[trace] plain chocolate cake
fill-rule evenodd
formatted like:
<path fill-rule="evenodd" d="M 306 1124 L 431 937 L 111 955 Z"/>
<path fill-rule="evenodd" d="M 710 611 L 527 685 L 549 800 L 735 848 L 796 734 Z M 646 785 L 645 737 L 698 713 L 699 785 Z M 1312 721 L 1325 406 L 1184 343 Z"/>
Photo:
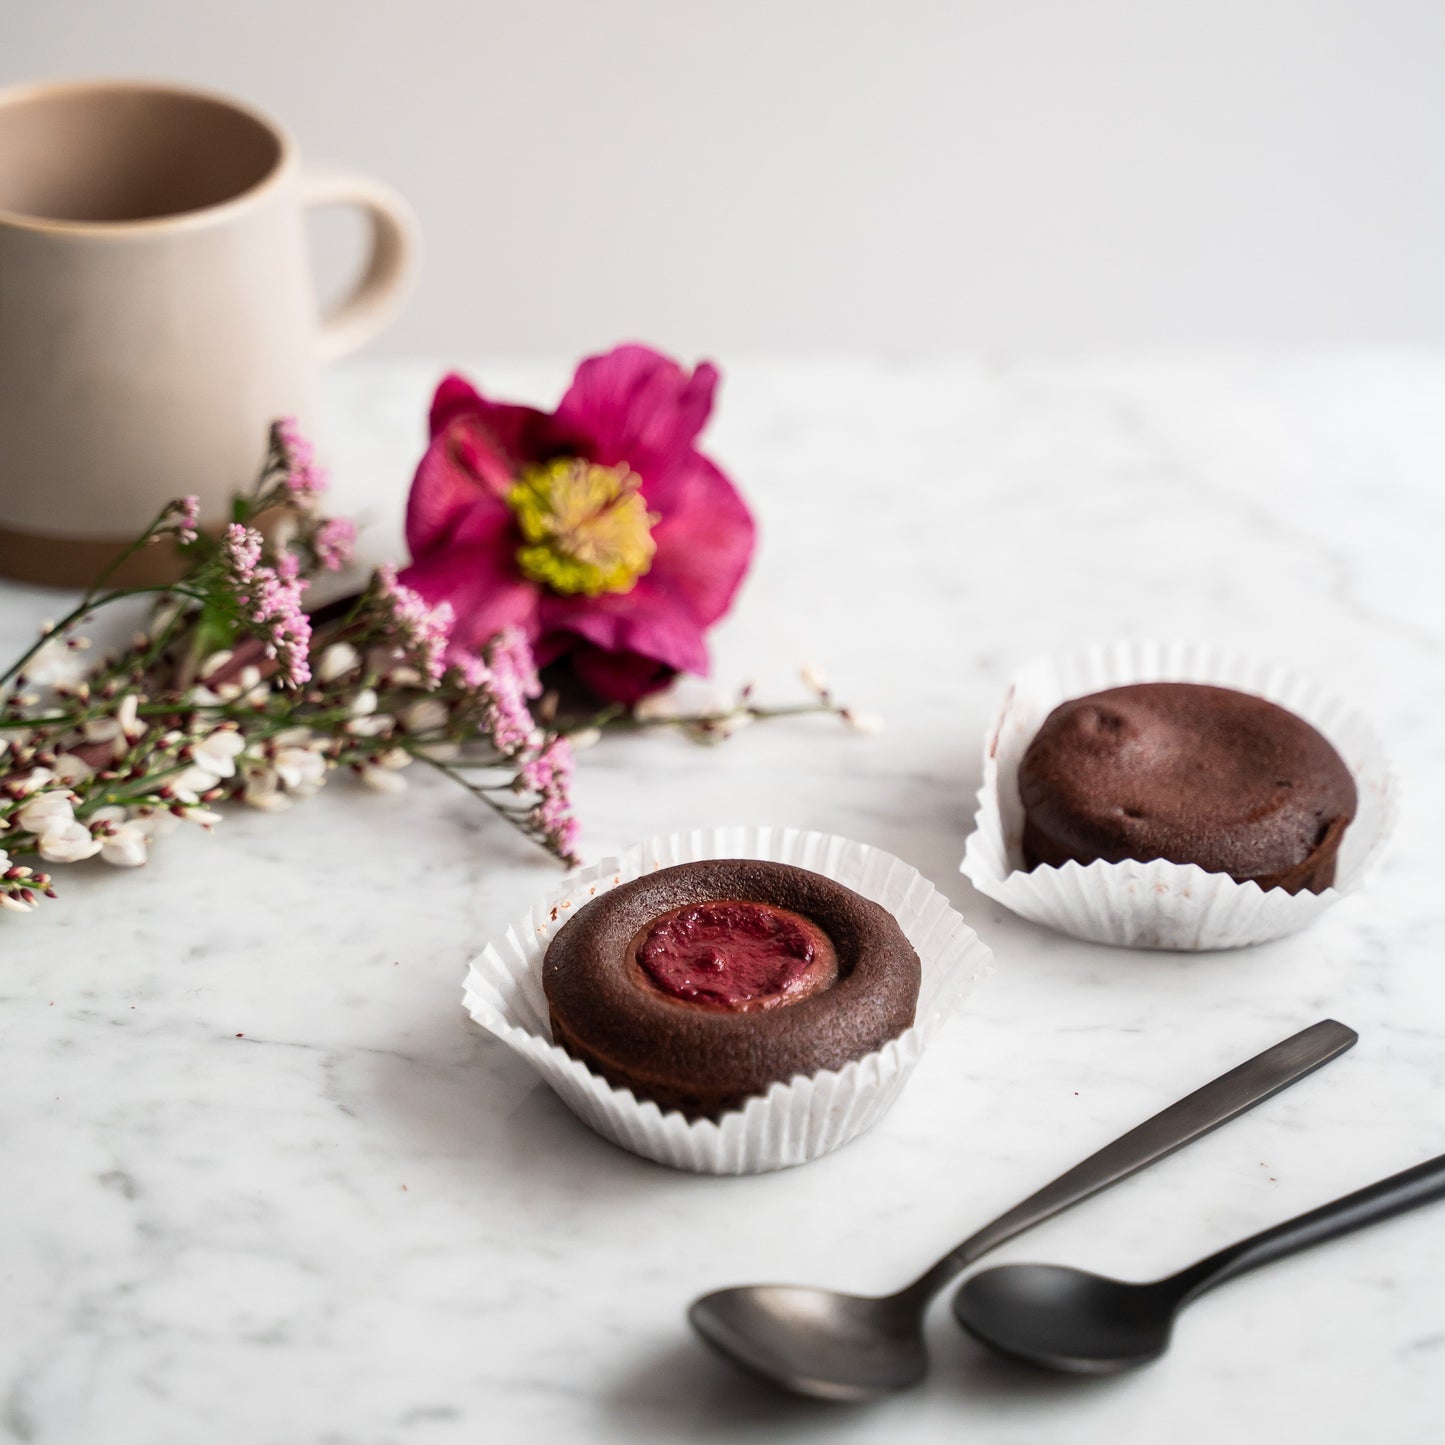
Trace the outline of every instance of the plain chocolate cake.
<path fill-rule="evenodd" d="M 1163 682 L 1119 687 L 1066 702 L 1050 714 L 1024 754 L 1017 778 L 1025 816 L 1023 851 L 1027 869 L 1078 862 L 1164 859 L 1289 892 L 1322 891 L 1333 882 L 1340 840 L 1356 812 L 1357 792 L 1351 773 L 1332 745 L 1302 718 L 1257 696 L 1217 686 Z"/>

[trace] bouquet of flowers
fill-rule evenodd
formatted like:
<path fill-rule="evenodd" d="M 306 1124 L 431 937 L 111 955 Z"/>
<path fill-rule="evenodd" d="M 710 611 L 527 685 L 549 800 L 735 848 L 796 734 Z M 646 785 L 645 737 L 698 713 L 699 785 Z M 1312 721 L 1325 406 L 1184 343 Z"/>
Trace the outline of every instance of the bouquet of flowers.
<path fill-rule="evenodd" d="M 684 715 L 663 691 L 678 673 L 707 671 L 706 630 L 727 610 L 752 558 L 753 522 L 735 488 L 693 444 L 710 410 L 717 372 L 706 364 L 689 373 L 648 348 L 630 346 L 584 362 L 555 414 L 486 400 L 457 376 L 442 381 L 431 409 L 431 437 L 407 505 L 408 569 L 379 566 L 362 589 L 309 613 L 303 603 L 311 581 L 352 561 L 355 526 L 322 510 L 327 477 L 293 421 L 276 423 L 256 486 L 234 500 L 226 526 L 202 530 L 195 497 L 173 500 L 70 611 L 0 676 L 0 907 L 24 912 L 54 892 L 51 875 L 32 866 L 99 858 L 118 867 L 143 865 L 155 840 L 186 824 L 213 829 L 223 799 L 277 812 L 313 794 L 339 769 L 381 792 L 400 790 L 413 763 L 440 771 L 562 862 L 576 862 L 578 827 L 568 799 L 574 752 L 608 728 L 681 727 L 699 741 L 716 742 L 754 719 L 822 710 L 867 731 L 871 722 L 836 704 L 817 671 L 804 670 L 812 696 L 792 707 L 759 707 L 745 687 L 734 702 Z M 178 549 L 182 575 L 164 586 L 112 586 L 109 580 L 132 553 L 159 544 Z M 102 654 L 84 630 L 104 608 L 140 596 L 151 604 L 139 631 Z"/>

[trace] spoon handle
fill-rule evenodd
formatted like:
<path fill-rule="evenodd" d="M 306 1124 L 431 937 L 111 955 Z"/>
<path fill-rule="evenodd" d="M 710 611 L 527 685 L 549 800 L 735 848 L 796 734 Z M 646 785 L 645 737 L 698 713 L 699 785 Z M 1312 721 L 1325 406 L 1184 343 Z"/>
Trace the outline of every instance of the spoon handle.
<path fill-rule="evenodd" d="M 1445 1197 L 1445 1158 L 1444 1154 L 1250 1237 L 1173 1276 L 1166 1284 L 1176 1288 L 1181 1305 L 1241 1274 Z"/>
<path fill-rule="evenodd" d="M 1355 1031 L 1328 1018 L 1296 1034 L 1224 1074 L 1149 1119 L 1094 1154 L 967 1239 L 907 1288 L 906 1295 L 926 1301 L 985 1253 L 1039 1223 L 1092 1196 L 1197 1139 L 1301 1079 L 1350 1048 L 1358 1040 Z"/>

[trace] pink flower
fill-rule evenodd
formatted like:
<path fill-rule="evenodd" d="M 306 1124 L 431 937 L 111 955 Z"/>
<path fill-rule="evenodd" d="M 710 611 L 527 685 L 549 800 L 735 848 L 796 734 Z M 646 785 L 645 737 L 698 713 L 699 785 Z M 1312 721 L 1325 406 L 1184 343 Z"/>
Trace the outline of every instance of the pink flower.
<path fill-rule="evenodd" d="M 549 798 L 532 811 L 529 819 L 541 835 L 545 846 L 550 848 L 566 863 L 575 864 L 580 861 L 577 848 L 580 837 L 580 826 L 576 818 L 567 810 L 570 805 L 564 801 Z"/>
<path fill-rule="evenodd" d="M 303 505 L 310 502 L 329 488 L 329 476 L 325 468 L 317 461 L 313 444 L 304 434 L 295 418 L 285 417 L 273 424 L 273 444 L 285 473 L 285 484 L 294 501 Z"/>
<path fill-rule="evenodd" d="M 537 754 L 524 763 L 519 772 L 519 780 L 524 788 L 545 796 L 559 796 L 565 799 L 572 775 L 574 763 L 570 745 L 564 736 L 556 736 Z"/>
<path fill-rule="evenodd" d="M 183 545 L 194 543 L 198 536 L 200 503 L 197 495 L 189 495 L 170 502 L 163 513 L 161 522 L 155 533 L 156 537 L 171 534 Z"/>
<path fill-rule="evenodd" d="M 454 618 L 452 605 L 445 600 L 430 606 L 415 590 L 399 581 L 394 566 L 384 564 L 377 569 L 376 584 L 398 644 L 411 662 L 433 687 L 442 679 Z"/>
<path fill-rule="evenodd" d="M 583 362 L 555 413 L 486 400 L 457 375 L 444 378 L 432 402 L 431 443 L 416 473 L 408 507 L 407 536 L 413 560 L 402 579 L 430 602 L 450 601 L 457 615 L 452 655 L 475 654 L 502 628 L 518 627 L 531 642 L 540 665 L 566 658 L 579 682 L 601 698 L 629 703 L 665 684 L 677 672 L 707 672 L 706 630 L 726 612 L 750 562 L 754 543 L 753 519 L 733 485 L 693 444 L 710 411 L 718 372 L 706 362 L 690 373 L 651 349 L 631 344 Z"/>
<path fill-rule="evenodd" d="M 301 597 L 308 584 L 297 576 L 297 561 L 292 554 L 282 553 L 275 569 L 262 563 L 264 540 L 258 531 L 235 522 L 223 534 L 222 556 L 235 597 L 247 621 L 260 631 L 266 654 L 276 660 L 282 678 L 294 686 L 301 686 L 309 680 L 310 621 L 301 607 Z"/>
<path fill-rule="evenodd" d="M 493 677 L 508 678 L 508 687 L 517 691 L 520 696 L 531 699 L 541 696 L 542 688 L 533 651 L 526 636 L 520 629 L 507 628 L 492 637 L 487 644 L 485 655 L 489 663 Z"/>
<path fill-rule="evenodd" d="M 554 736 L 539 752 L 524 762 L 518 774 L 517 783 L 520 788 L 538 794 L 528 819 L 546 844 L 565 860 L 575 860 L 579 828 L 571 809 L 569 791 L 573 768 L 573 759 L 570 745 L 564 737 Z"/>
<path fill-rule="evenodd" d="M 516 629 L 505 629 L 488 643 L 483 658 L 465 655 L 457 665 L 464 683 L 475 694 L 482 712 L 482 729 L 499 753 L 508 757 L 516 756 L 534 744 L 539 734 L 527 700 L 539 696 L 541 689 L 529 647 L 523 634 Z"/>
<path fill-rule="evenodd" d="M 325 571 L 337 571 L 350 562 L 354 554 L 357 532 L 354 521 L 343 517 L 328 518 L 317 530 L 312 542 L 318 562 Z"/>

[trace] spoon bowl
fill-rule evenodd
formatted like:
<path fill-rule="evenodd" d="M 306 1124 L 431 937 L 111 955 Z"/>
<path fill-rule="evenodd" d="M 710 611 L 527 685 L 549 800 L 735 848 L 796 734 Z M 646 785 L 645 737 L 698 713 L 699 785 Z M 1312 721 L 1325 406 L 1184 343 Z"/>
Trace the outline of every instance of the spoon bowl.
<path fill-rule="evenodd" d="M 1073 1373 L 1104 1374 L 1134 1368 L 1159 1358 L 1168 1348 L 1177 1312 L 1209 1290 L 1247 1271 L 1445 1197 L 1445 1158 L 1444 1154 L 1237 1243 L 1168 1278 L 1148 1283 L 1127 1283 L 1072 1268 L 1042 1265 L 1003 1266 L 976 1274 L 961 1287 L 952 1302 L 956 1318 L 972 1336 L 1009 1357 L 1046 1368 Z"/>
<path fill-rule="evenodd" d="M 806 1287 L 758 1285 L 726 1289 L 698 1298 L 688 1310 L 693 1329 L 718 1350 L 752 1372 L 774 1382 L 785 1381 L 794 1391 L 816 1398 L 855 1402 L 875 1398 L 918 1384 L 927 1372 L 928 1362 L 922 1331 L 922 1310 L 898 1295 L 880 1299 Z"/>
<path fill-rule="evenodd" d="M 955 1315 L 966 1330 L 981 1342 L 1016 1360 L 1083 1375 L 1112 1373 L 1152 1362 L 1168 1349 L 1177 1302 L 1172 1294 L 1158 1285 L 1132 1285 L 1077 1269 L 1044 1265 L 1023 1265 L 983 1271 L 963 1286 L 955 1300 Z"/>

